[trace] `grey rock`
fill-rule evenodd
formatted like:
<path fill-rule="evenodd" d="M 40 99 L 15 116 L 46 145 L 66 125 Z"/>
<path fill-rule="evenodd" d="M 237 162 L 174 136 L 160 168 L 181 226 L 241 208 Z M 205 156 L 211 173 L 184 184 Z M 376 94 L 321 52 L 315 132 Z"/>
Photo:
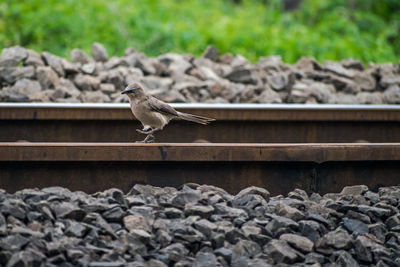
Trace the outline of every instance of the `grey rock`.
<path fill-rule="evenodd" d="M 364 66 L 362 62 L 358 60 L 350 58 L 349 59 L 345 59 L 340 62 L 342 66 L 348 69 L 353 69 L 362 71 L 363 69 L 364 71 Z"/>
<path fill-rule="evenodd" d="M 295 221 L 301 220 L 305 217 L 303 213 L 297 209 L 289 206 L 283 203 L 284 202 L 279 202 L 277 206 L 275 207 L 276 213 L 276 214 L 284 217 L 289 218 Z"/>
<path fill-rule="evenodd" d="M 240 68 L 242 69 L 236 69 L 224 77 L 233 82 L 240 83 L 248 84 L 252 84 L 256 85 L 258 82 L 258 81 L 255 75 L 255 71 L 254 70 L 246 69 Z"/>
<path fill-rule="evenodd" d="M 116 89 L 114 84 L 110 83 L 101 83 L 99 89 L 104 93 L 109 95 L 116 92 Z"/>
<path fill-rule="evenodd" d="M 84 74 L 95 75 L 97 71 L 96 68 L 96 63 L 92 62 L 93 63 L 88 63 L 81 66 L 81 70 Z"/>
<path fill-rule="evenodd" d="M 339 255 L 335 262 L 338 266 L 352 267 L 353 266 L 359 266 L 358 262 L 353 258 L 351 254 L 345 251 L 341 251 L 337 254 Z"/>
<path fill-rule="evenodd" d="M 86 226 L 84 224 L 75 222 L 69 222 L 70 225 L 69 226 L 65 231 L 65 234 L 68 236 L 72 236 L 76 237 L 81 238 L 85 235 L 88 230 Z"/>
<path fill-rule="evenodd" d="M 71 203 L 67 202 L 63 202 L 61 203 L 55 203 L 52 207 L 52 209 L 55 214 L 57 218 L 68 219 L 73 219 L 79 221 L 80 221 L 84 218 L 86 214 L 84 210 L 83 210 L 79 207 Z"/>
<path fill-rule="evenodd" d="M 349 94 L 357 94 L 361 90 L 358 84 L 357 84 L 352 80 L 348 78 L 338 76 L 334 75 L 331 75 L 330 78 L 331 83 L 334 85 L 337 91 L 341 91 L 346 93 Z"/>
<path fill-rule="evenodd" d="M 366 92 L 361 92 L 356 95 L 357 103 L 362 104 L 382 104 L 383 102 L 383 94 L 379 92 L 368 93 Z"/>
<path fill-rule="evenodd" d="M 351 233 L 363 234 L 368 233 L 368 225 L 362 222 L 357 220 L 351 219 L 345 217 L 341 220 L 343 220 L 343 224 L 346 229 Z"/>
<path fill-rule="evenodd" d="M 301 259 L 301 258 L 297 252 L 288 245 L 285 241 L 279 240 L 271 240 L 268 244 L 264 246 L 263 251 L 273 259 L 275 265 L 276 264 L 284 263 L 288 264 L 292 264 Z"/>
<path fill-rule="evenodd" d="M 138 213 L 134 213 L 136 214 L 129 215 L 124 217 L 123 220 L 124 225 L 128 231 L 139 229 L 139 230 L 143 230 L 149 232 L 151 232 L 151 227 L 149 223 L 148 218 Z"/>
<path fill-rule="evenodd" d="M 376 81 L 375 79 L 370 72 L 364 71 L 365 72 L 360 72 L 354 75 L 354 82 L 359 85 L 360 89 L 364 91 L 371 91 L 375 90 L 376 86 Z"/>
<path fill-rule="evenodd" d="M 43 89 L 55 88 L 56 86 L 60 84 L 60 80 L 58 76 L 54 70 L 52 68 L 48 67 L 38 67 L 36 71 L 36 75 L 40 84 Z"/>
<path fill-rule="evenodd" d="M 158 57 L 158 60 L 166 66 L 166 68 L 171 75 L 174 74 L 178 74 L 186 73 L 192 66 L 190 63 L 185 60 L 184 56 L 177 54 L 171 53 L 169 53 Z"/>
<path fill-rule="evenodd" d="M 105 94 L 101 91 L 84 91 L 81 96 L 81 98 L 83 102 L 92 103 L 99 103 L 110 102 L 111 100 L 109 96 Z"/>
<path fill-rule="evenodd" d="M 32 266 L 41 266 L 43 263 L 44 259 L 44 255 L 37 253 L 38 252 L 27 250 L 29 251 L 21 251 L 14 254 L 13 255 L 9 261 L 6 266 L 9 267 L 14 267 L 21 266 L 25 267 Z"/>
<path fill-rule="evenodd" d="M 301 251 L 304 253 L 308 253 L 312 251 L 313 249 L 314 244 L 307 238 L 299 235 L 293 234 L 283 234 L 278 238 L 281 240 L 283 240 L 287 242 L 288 244 Z"/>
<path fill-rule="evenodd" d="M 344 68 L 341 64 L 337 62 L 327 61 L 326 61 L 324 65 L 325 72 L 326 71 L 331 72 L 337 75 L 347 78 L 354 78 L 355 74 L 356 74 L 353 70 Z"/>
<path fill-rule="evenodd" d="M 214 254 L 206 252 L 206 253 L 201 252 L 199 253 L 198 253 L 194 262 L 193 261 L 193 266 L 196 267 L 206 267 L 217 266 L 217 260 Z"/>
<path fill-rule="evenodd" d="M 218 50 L 214 45 L 209 45 L 211 46 L 208 46 L 204 52 L 203 51 L 202 57 L 207 58 L 211 60 L 216 61 L 219 55 L 219 51 Z"/>
<path fill-rule="evenodd" d="M 186 216 L 197 215 L 203 218 L 209 218 L 214 211 L 214 209 L 212 206 L 208 206 L 194 205 L 187 204 L 186 206 L 185 204 L 184 212 Z"/>
<path fill-rule="evenodd" d="M 340 194 L 343 195 L 361 195 L 368 191 L 368 187 L 364 185 L 355 185 L 353 186 L 345 186 L 342 190 Z"/>
<path fill-rule="evenodd" d="M 80 49 L 75 48 L 77 49 L 73 49 L 70 54 L 72 64 L 73 63 L 86 64 L 94 61 L 82 50 Z"/>
<path fill-rule="evenodd" d="M 62 59 L 61 62 L 61 64 L 66 74 L 66 75 L 75 74 L 79 73 L 79 68 L 74 64 L 70 62 L 65 59 Z"/>
<path fill-rule="evenodd" d="M 63 77 L 65 76 L 65 73 L 62 62 L 62 58 L 61 58 L 50 53 L 45 51 L 41 55 L 45 63 L 51 67 L 58 75 L 58 76 Z"/>
<path fill-rule="evenodd" d="M 32 80 L 24 78 L 19 80 L 10 88 L 11 91 L 15 93 L 29 96 L 36 93 L 41 91 L 41 86 L 39 82 Z"/>
<path fill-rule="evenodd" d="M 23 236 L 19 234 L 14 234 L 16 235 L 9 235 L 1 240 L 0 243 L 0 248 L 4 249 L 2 250 L 7 250 L 12 251 L 14 252 L 19 250 L 26 245 L 29 241 L 29 239 L 24 237 Z"/>
<path fill-rule="evenodd" d="M 179 193 L 174 197 L 172 198 L 171 203 L 179 207 L 183 207 L 187 204 L 196 204 L 201 198 L 201 197 L 200 193 L 194 192 L 181 192 L 183 193 Z"/>
<path fill-rule="evenodd" d="M 26 49 L 28 55 L 25 61 L 24 60 L 24 65 L 27 66 L 31 66 L 38 67 L 43 66 L 45 65 L 40 55 L 35 51 L 30 49 Z"/>
<path fill-rule="evenodd" d="M 286 88 L 288 81 L 288 76 L 284 73 L 276 73 L 273 75 L 269 76 L 267 80 L 269 85 L 271 86 L 271 88 L 277 91 L 280 91 Z"/>
<path fill-rule="evenodd" d="M 92 44 L 91 49 L 92 56 L 96 61 L 105 62 L 108 60 L 108 55 L 106 50 L 102 44 L 96 42 Z"/>
<path fill-rule="evenodd" d="M 354 244 L 355 248 L 355 252 L 357 256 L 358 260 L 364 261 L 365 262 L 370 263 L 374 262 L 374 254 L 380 250 L 386 251 L 385 250 L 387 249 L 381 245 L 375 242 L 371 239 L 366 236 L 358 236 L 356 239 Z"/>
<path fill-rule="evenodd" d="M 10 84 L 12 84 L 18 80 L 24 78 L 28 78 L 30 79 L 35 77 L 35 70 L 33 66 L 17 66 L 15 67 L 0 67 L 0 80 L 3 80 Z"/>
<path fill-rule="evenodd" d="M 248 194 L 254 194 L 259 195 L 264 198 L 266 202 L 268 202 L 270 198 L 270 194 L 266 189 L 254 186 L 252 186 L 241 190 L 236 196 L 238 198 Z"/>
<path fill-rule="evenodd" d="M 398 85 L 391 85 L 384 93 L 384 99 L 386 103 L 391 104 L 400 104 L 400 86 Z"/>
<path fill-rule="evenodd" d="M 14 47 L 4 48 L 2 52 L 0 59 L 0 67 L 14 67 L 19 66 L 20 62 L 24 62 L 28 57 L 28 53 L 26 49 L 20 46 L 12 46 Z"/>
<path fill-rule="evenodd" d="M 316 245 L 316 250 L 319 252 L 326 254 L 330 254 L 332 253 L 332 249 L 349 249 L 351 246 L 351 238 L 347 231 L 339 228 L 337 230 L 329 232 L 317 240 Z"/>
<path fill-rule="evenodd" d="M 100 85 L 100 80 L 95 77 L 88 75 L 79 74 L 77 75 L 76 75 L 73 81 L 76 86 L 81 90 L 86 91 L 84 90 L 94 91 L 99 89 Z"/>

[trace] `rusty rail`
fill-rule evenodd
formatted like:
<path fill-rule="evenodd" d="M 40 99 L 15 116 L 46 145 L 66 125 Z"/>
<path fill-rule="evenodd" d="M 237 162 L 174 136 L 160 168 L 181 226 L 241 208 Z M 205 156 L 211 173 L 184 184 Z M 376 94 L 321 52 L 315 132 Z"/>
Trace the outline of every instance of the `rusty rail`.
<path fill-rule="evenodd" d="M 163 130 L 157 134 L 157 142 L 176 142 L 185 143 L 203 139 L 211 142 L 222 143 L 331 143 L 354 142 L 361 140 L 378 143 L 400 142 L 400 106 L 388 105 L 321 105 L 235 104 L 224 105 L 206 104 L 172 104 L 177 110 L 218 119 L 207 127 L 184 121 L 174 121 Z M 143 138 L 134 131 L 141 126 L 133 117 L 127 104 L 86 104 L 0 103 L 0 141 L 9 142 L 24 140 L 35 142 L 131 142 Z"/>
<path fill-rule="evenodd" d="M 82 190 L 90 193 L 116 186 L 126 191 L 135 183 L 145 183 L 160 186 L 179 186 L 187 182 L 216 185 L 234 193 L 243 188 L 252 185 L 268 188 L 272 194 L 284 194 L 296 188 L 302 188 L 309 192 L 339 192 L 345 185 L 360 184 L 367 184 L 371 189 L 400 183 L 400 143 L 372 144 L 166 144 L 81 143 L 0 143 L 0 187 L 12 192 L 28 187 L 64 186 L 74 190 Z"/>

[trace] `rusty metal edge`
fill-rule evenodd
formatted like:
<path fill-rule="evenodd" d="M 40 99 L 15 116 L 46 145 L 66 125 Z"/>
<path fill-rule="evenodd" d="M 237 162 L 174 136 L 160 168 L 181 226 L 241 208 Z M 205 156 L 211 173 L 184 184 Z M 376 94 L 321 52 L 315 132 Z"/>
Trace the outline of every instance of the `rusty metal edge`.
<path fill-rule="evenodd" d="M 203 143 L 195 144 L 169 143 L 143 144 L 111 143 L 37 143 L 21 142 L 19 143 L 0 143 L 0 161 L 122 161 L 222 161 L 226 162 L 237 161 L 295 162 L 314 162 L 319 163 L 331 161 L 400 161 L 400 143 L 364 143 L 294 144 L 217 144 Z"/>
<path fill-rule="evenodd" d="M 312 105 L 290 104 L 170 104 L 177 109 L 186 112 L 214 118 L 218 120 L 235 121 L 251 120 L 256 121 L 400 121 L 400 106 L 396 105 Z M 50 103 L 0 103 L 0 119 L 3 120 L 129 120 L 134 118 L 129 109 L 129 104 L 119 103 L 72 103 L 68 104 Z"/>

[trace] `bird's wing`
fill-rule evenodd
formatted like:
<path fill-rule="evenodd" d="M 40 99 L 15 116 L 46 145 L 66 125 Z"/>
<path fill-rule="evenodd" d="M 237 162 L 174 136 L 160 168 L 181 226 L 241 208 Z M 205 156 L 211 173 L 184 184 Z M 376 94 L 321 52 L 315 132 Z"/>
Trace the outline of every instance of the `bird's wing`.
<path fill-rule="evenodd" d="M 151 95 L 148 99 L 148 103 L 151 109 L 151 110 L 156 111 L 162 113 L 166 115 L 173 116 L 179 116 L 176 110 L 166 103 L 165 103 L 158 99 L 152 96 Z"/>

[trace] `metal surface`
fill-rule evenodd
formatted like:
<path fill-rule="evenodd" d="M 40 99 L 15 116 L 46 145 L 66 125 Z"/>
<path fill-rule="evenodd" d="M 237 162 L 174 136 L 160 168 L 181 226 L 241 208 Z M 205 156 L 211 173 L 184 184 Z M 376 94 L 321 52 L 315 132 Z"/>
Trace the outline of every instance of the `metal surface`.
<path fill-rule="evenodd" d="M 284 194 L 296 188 L 302 188 L 309 192 L 339 192 L 344 186 L 354 184 L 367 184 L 371 190 L 383 186 L 400 184 L 400 144 L 246 144 L 136 144 L 106 143 L 102 144 L 90 143 L 0 143 L 0 187 L 10 192 L 31 187 L 64 186 L 74 190 L 81 190 L 91 193 L 113 187 L 117 187 L 127 192 L 134 183 L 144 183 L 159 186 L 179 186 L 187 182 L 216 185 L 234 193 L 248 186 L 253 185 L 267 188 L 273 195 Z"/>
<path fill-rule="evenodd" d="M 306 143 L 310 142 L 323 143 L 352 142 L 363 140 L 370 142 L 400 142 L 400 106 L 369 105 L 307 105 L 243 104 L 217 105 L 211 104 L 174 104 L 173 106 L 181 111 L 218 119 L 206 126 L 184 121 L 172 121 L 163 131 L 156 133 L 156 140 L 160 142 L 173 142 L 180 143 L 191 142 L 201 139 L 217 143 Z M 143 139 L 142 135 L 136 133 L 135 129 L 142 127 L 130 112 L 128 104 L 13 104 L 0 103 L 0 141 L 9 142 L 24 140 L 35 142 L 130 142 Z"/>

